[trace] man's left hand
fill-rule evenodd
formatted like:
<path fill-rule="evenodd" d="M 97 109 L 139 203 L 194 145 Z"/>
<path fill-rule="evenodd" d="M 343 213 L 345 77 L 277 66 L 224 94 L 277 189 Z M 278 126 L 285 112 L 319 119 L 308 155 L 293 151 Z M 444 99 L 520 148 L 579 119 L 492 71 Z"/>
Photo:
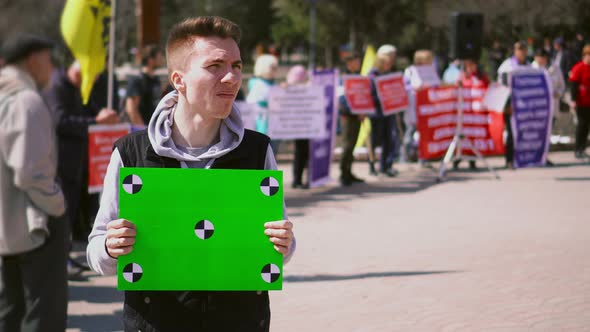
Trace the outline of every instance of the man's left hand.
<path fill-rule="evenodd" d="M 269 240 L 274 244 L 274 248 L 285 256 L 289 254 L 293 241 L 294 235 L 292 230 L 293 226 L 292 222 L 288 220 L 284 220 L 280 221 L 267 222 L 264 226 L 265 228 L 265 235 L 269 236 Z"/>

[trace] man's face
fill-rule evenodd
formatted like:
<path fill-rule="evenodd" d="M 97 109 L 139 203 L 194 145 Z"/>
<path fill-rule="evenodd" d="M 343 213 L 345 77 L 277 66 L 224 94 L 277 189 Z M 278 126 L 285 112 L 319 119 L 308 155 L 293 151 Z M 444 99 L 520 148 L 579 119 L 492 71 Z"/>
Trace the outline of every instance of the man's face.
<path fill-rule="evenodd" d="M 464 63 L 466 73 L 470 75 L 476 72 L 477 70 L 477 64 L 473 61 L 469 60 L 465 60 Z"/>
<path fill-rule="evenodd" d="M 189 56 L 183 76 L 185 88 L 182 92 L 190 105 L 198 106 L 198 112 L 204 116 L 219 119 L 226 119 L 230 114 L 233 102 L 241 86 L 242 72 L 242 63 L 238 46 L 232 38 L 200 37 L 193 42 L 193 51 Z"/>
<path fill-rule="evenodd" d="M 161 52 L 158 52 L 155 57 L 150 59 L 150 64 L 152 68 L 158 68 L 162 66 L 163 62 L 163 56 Z"/>
<path fill-rule="evenodd" d="M 355 58 L 346 62 L 346 66 L 348 70 L 349 71 L 354 73 L 359 72 L 360 72 L 361 68 L 361 62 L 360 58 Z"/>
<path fill-rule="evenodd" d="M 384 58 L 384 63 L 383 67 L 385 72 L 387 72 L 391 71 L 393 64 L 392 57 L 390 56 L 386 56 L 388 57 Z"/>
<path fill-rule="evenodd" d="M 535 61 L 539 66 L 543 68 L 547 67 L 548 61 L 547 57 L 541 56 L 536 55 L 535 57 Z"/>
<path fill-rule="evenodd" d="M 32 54 L 27 58 L 28 68 L 30 69 L 32 77 L 40 88 L 44 88 L 49 84 L 52 72 L 53 72 L 53 65 L 51 61 L 51 52 L 47 49 Z"/>
<path fill-rule="evenodd" d="M 391 65 L 392 67 L 395 63 L 396 55 L 396 53 L 391 53 L 390 56 L 391 61 Z"/>
<path fill-rule="evenodd" d="M 526 54 L 526 49 L 519 48 L 515 48 L 514 52 L 515 54 L 515 56 L 519 62 L 524 62 L 526 61 L 526 57 L 527 53 Z"/>

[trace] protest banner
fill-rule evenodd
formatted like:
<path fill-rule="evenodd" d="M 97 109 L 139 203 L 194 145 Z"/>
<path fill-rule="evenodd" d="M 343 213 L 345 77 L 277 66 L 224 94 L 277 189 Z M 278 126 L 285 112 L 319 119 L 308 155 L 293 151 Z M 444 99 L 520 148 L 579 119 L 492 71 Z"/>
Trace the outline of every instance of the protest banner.
<path fill-rule="evenodd" d="M 512 93 L 512 126 L 514 141 L 514 166 L 518 168 L 526 167 L 545 166 L 549 146 L 554 108 L 552 88 L 547 72 L 537 69 L 521 69 L 511 73 L 510 82 Z"/>
<path fill-rule="evenodd" d="M 271 87 L 269 94 L 269 120 L 268 135 L 273 139 L 320 139 L 326 136 L 326 123 L 325 100 L 324 91 L 317 86 L 307 85 L 296 85 L 285 87 L 275 86 Z"/>
<path fill-rule="evenodd" d="M 455 134 L 458 117 L 458 89 L 454 87 L 435 87 L 417 91 L 417 127 L 420 136 L 419 147 L 419 158 L 425 160 L 441 158 L 446 152 Z M 503 133 L 504 120 L 501 113 L 486 110 L 483 106 L 482 100 L 486 90 L 482 88 L 466 88 L 461 90 L 463 95 L 463 131 L 464 139 L 468 139 L 484 156 L 504 154 Z M 465 155 L 473 155 L 472 151 L 463 144 L 461 153 Z"/>
<path fill-rule="evenodd" d="M 258 114 L 263 111 L 257 104 L 253 103 L 249 103 L 245 101 L 236 101 L 235 104 L 236 107 L 239 111 L 243 122 L 244 128 L 252 130 L 256 130 L 256 119 Z"/>
<path fill-rule="evenodd" d="M 375 106 L 371 91 L 371 78 L 359 75 L 343 75 L 342 79 L 344 90 L 344 95 L 352 114 L 373 114 L 375 111 Z"/>
<path fill-rule="evenodd" d="M 335 143 L 335 139 L 337 115 L 337 104 L 336 91 L 338 74 L 338 70 L 324 70 L 322 71 L 314 71 L 312 77 L 312 84 L 317 87 L 324 87 L 318 90 L 323 91 L 325 98 L 324 110 L 326 115 L 324 124 L 326 129 L 324 138 L 319 139 L 310 140 L 310 157 L 308 172 L 310 187 L 318 187 L 330 181 L 330 167 Z"/>
<path fill-rule="evenodd" d="M 375 77 L 376 88 L 383 114 L 386 115 L 395 114 L 407 109 L 409 104 L 407 93 L 403 80 L 403 74 L 400 72 Z"/>
<path fill-rule="evenodd" d="M 110 159 L 115 141 L 131 132 L 131 126 L 128 124 L 119 124 L 115 125 L 95 125 L 89 126 L 88 131 L 88 193 L 95 193 L 101 192 L 103 188 L 103 182 Z"/>
<path fill-rule="evenodd" d="M 118 290 L 248 291 L 280 290 L 282 286 L 283 256 L 277 251 L 264 233 L 264 224 L 270 220 L 283 220 L 283 183 L 281 171 L 178 168 L 141 168 L 125 167 L 120 169 L 119 190 L 119 217 L 133 221 L 138 231 L 133 250 L 130 254 L 120 256 L 117 261 Z M 236 260 L 236 252 L 240 252 L 240 258 Z M 231 209 L 226 205 L 231 201 Z"/>

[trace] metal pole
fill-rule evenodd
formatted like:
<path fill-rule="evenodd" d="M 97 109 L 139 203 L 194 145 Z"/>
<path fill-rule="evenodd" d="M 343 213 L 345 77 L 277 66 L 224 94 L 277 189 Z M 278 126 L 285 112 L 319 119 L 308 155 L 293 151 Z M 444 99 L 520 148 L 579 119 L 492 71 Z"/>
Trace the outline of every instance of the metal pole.
<path fill-rule="evenodd" d="M 112 0 L 111 7 L 110 29 L 109 40 L 109 50 L 107 75 L 108 75 L 107 100 L 107 106 L 109 109 L 113 109 L 113 84 L 114 86 L 113 77 L 114 71 L 115 33 L 115 27 L 116 21 L 115 17 L 116 9 L 116 0 Z"/>
<path fill-rule="evenodd" d="M 316 8 L 317 0 L 310 0 L 310 47 L 309 64 L 310 70 L 314 71 L 315 67 L 315 40 L 316 18 Z"/>

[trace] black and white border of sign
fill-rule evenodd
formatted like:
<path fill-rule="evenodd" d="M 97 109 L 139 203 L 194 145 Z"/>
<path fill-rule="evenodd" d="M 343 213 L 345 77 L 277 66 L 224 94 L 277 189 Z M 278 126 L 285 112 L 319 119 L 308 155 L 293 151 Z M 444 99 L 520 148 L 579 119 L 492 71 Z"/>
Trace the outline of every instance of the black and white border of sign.
<path fill-rule="evenodd" d="M 133 174 L 129 174 L 131 175 L 126 176 L 123 181 L 123 189 L 129 194 L 135 194 L 139 192 L 141 190 L 142 186 L 142 182 L 141 178 L 137 175 Z"/>
<path fill-rule="evenodd" d="M 271 177 L 267 177 L 262 180 L 262 181 L 260 185 L 261 190 L 264 195 L 268 196 L 272 196 L 276 194 L 279 190 L 280 186 L 279 187 L 279 183 L 275 178 Z"/>
<path fill-rule="evenodd" d="M 274 264 L 267 264 L 262 268 L 261 275 L 263 280 L 268 283 L 273 283 L 278 280 L 281 274 L 281 272 L 278 266 Z"/>
<path fill-rule="evenodd" d="M 134 283 L 140 280 L 143 274 L 143 271 L 140 265 L 135 263 L 129 263 L 124 267 L 123 272 L 123 276 L 126 281 L 130 283 Z"/>
<path fill-rule="evenodd" d="M 214 226 L 212 222 L 208 220 L 201 220 L 196 224 L 195 229 L 195 233 L 200 239 L 205 240 L 206 240 L 212 237 L 214 233 Z"/>

